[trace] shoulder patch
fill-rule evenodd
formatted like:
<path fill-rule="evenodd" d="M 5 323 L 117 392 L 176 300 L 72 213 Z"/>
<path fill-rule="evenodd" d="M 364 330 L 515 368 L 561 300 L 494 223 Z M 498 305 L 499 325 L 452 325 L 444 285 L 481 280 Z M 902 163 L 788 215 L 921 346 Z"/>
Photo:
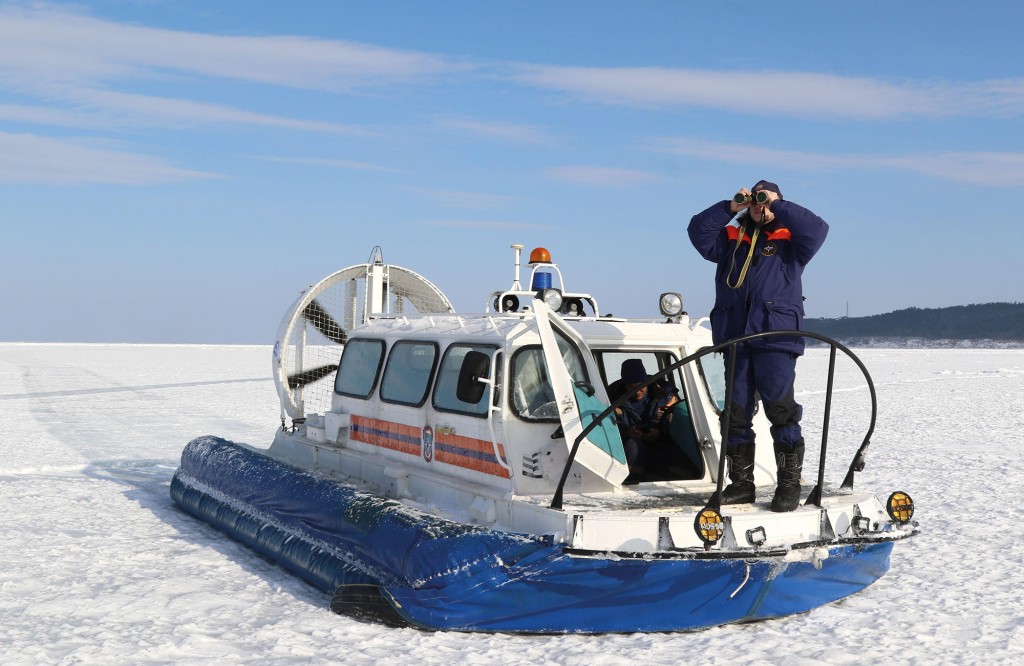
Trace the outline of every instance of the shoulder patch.
<path fill-rule="evenodd" d="M 739 237 L 740 232 L 740 228 L 735 226 L 727 226 L 725 227 L 729 241 L 736 241 Z M 744 234 L 741 242 L 750 243 L 751 239 L 749 235 Z"/>

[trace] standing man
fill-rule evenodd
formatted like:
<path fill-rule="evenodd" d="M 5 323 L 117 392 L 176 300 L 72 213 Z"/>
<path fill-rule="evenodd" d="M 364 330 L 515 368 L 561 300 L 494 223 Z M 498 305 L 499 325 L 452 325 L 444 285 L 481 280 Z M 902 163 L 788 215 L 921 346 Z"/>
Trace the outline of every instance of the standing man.
<path fill-rule="evenodd" d="M 804 316 L 801 277 L 804 268 L 822 245 L 829 229 L 826 222 L 807 209 L 783 198 L 777 185 L 761 179 L 751 190 L 741 189 L 733 199 L 719 202 L 693 217 L 688 228 L 689 239 L 702 257 L 716 264 L 716 303 L 710 315 L 714 344 L 747 334 L 781 330 L 802 330 Z M 793 511 L 799 504 L 804 445 L 799 424 L 803 409 L 794 399 L 795 364 L 805 347 L 802 336 L 774 336 L 740 344 L 736 350 L 729 433 L 723 433 L 725 455 L 729 461 L 729 485 L 722 491 L 722 504 L 753 503 L 756 495 L 753 476 L 755 444 L 752 423 L 756 392 L 760 395 L 771 429 L 778 469 L 778 484 L 770 507 L 776 512 Z M 726 368 L 731 360 L 726 354 Z"/>

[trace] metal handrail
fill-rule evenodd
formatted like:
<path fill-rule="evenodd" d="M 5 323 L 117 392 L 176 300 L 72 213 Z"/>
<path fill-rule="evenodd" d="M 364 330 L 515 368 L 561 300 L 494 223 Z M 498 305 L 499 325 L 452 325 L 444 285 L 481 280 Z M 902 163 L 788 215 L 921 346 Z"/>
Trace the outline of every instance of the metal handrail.
<path fill-rule="evenodd" d="M 710 347 L 705 347 L 659 371 L 637 386 L 637 390 L 647 387 L 681 367 L 710 354 L 727 349 L 732 350 L 740 344 L 756 339 L 786 336 L 795 336 L 815 339 L 830 345 L 830 359 L 826 392 L 825 411 L 817 483 L 810 493 L 805 503 L 821 506 L 821 491 L 824 481 L 824 473 L 835 364 L 836 348 L 842 350 L 862 371 L 868 386 L 871 402 L 871 412 L 868 430 L 850 465 L 841 487 L 852 490 L 855 473 L 864 470 L 866 455 L 875 426 L 877 411 L 877 398 L 872 379 L 866 367 L 850 349 L 834 339 L 813 332 L 789 330 L 764 332 L 742 336 Z M 582 440 L 619 406 L 628 400 L 634 392 L 626 392 L 593 419 L 575 439 L 554 494 L 550 508 L 559 510 L 563 507 L 564 487 Z M 719 510 L 725 472 L 725 449 L 731 414 L 730 408 L 736 354 L 731 354 L 727 374 L 725 404 L 722 422 L 722 449 L 720 457 L 716 491 L 707 505 Z"/>

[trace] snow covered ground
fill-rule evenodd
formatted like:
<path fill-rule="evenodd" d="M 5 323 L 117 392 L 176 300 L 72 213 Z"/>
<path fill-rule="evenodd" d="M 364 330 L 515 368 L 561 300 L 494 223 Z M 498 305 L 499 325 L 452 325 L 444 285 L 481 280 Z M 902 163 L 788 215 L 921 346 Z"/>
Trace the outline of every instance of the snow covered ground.
<path fill-rule="evenodd" d="M 280 414 L 270 374 L 270 348 L 252 346 L 0 345 L 0 664 L 288 663 L 403 664 L 754 664 L 1024 664 L 1024 350 L 862 350 L 861 356 L 875 379 L 881 409 L 867 468 L 856 483 L 882 494 L 900 488 L 914 497 L 923 535 L 896 545 L 889 574 L 861 594 L 800 616 L 691 633 L 556 637 L 445 633 L 386 628 L 330 614 L 327 596 L 175 508 L 167 489 L 183 445 L 199 434 L 216 434 L 240 441 L 268 444 Z M 865 429 L 867 394 L 853 364 L 840 361 L 829 443 L 832 480 L 845 468 Z M 804 403 L 808 450 L 819 435 L 828 352 L 816 348 L 799 363 L 798 399 Z"/>

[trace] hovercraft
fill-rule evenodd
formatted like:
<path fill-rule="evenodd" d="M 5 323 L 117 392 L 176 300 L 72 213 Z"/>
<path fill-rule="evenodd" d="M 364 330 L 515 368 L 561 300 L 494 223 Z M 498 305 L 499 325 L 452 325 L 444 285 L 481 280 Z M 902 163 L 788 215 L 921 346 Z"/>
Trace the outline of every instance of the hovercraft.
<path fill-rule="evenodd" d="M 894 543 L 919 533 L 910 496 L 897 490 L 883 500 L 853 484 L 862 469 L 875 421 L 875 392 L 864 365 L 842 344 L 811 332 L 785 331 L 823 341 L 832 350 L 817 478 L 803 487 L 804 504 L 786 514 L 768 509 L 776 479 L 767 418 L 757 413 L 756 503 L 721 506 L 726 461 L 721 454 L 720 406 L 728 404 L 722 351 L 755 335 L 714 346 L 704 319 L 690 320 L 677 293 L 662 294 L 658 317 L 637 320 L 601 315 L 593 295 L 566 291 L 560 270 L 543 247 L 531 252 L 529 289 L 520 284 L 522 245 L 514 245 L 515 272 L 510 289 L 490 293 L 480 314 L 457 313 L 437 286 L 411 270 L 385 263 L 377 247 L 367 263 L 344 268 L 303 292 L 284 316 L 273 352 L 273 373 L 282 405 L 281 425 L 268 449 L 206 435 L 186 445 L 170 493 L 182 508 L 329 593 L 334 612 L 421 629 L 534 633 L 676 631 L 798 614 L 858 592 L 885 575 Z M 620 368 L 636 358 L 652 373 L 646 383 L 678 395 L 655 464 L 631 469 L 614 413 L 629 396 L 620 394 Z M 870 426 L 840 484 L 823 481 L 836 351 L 849 355 L 863 372 L 871 398 Z"/>

